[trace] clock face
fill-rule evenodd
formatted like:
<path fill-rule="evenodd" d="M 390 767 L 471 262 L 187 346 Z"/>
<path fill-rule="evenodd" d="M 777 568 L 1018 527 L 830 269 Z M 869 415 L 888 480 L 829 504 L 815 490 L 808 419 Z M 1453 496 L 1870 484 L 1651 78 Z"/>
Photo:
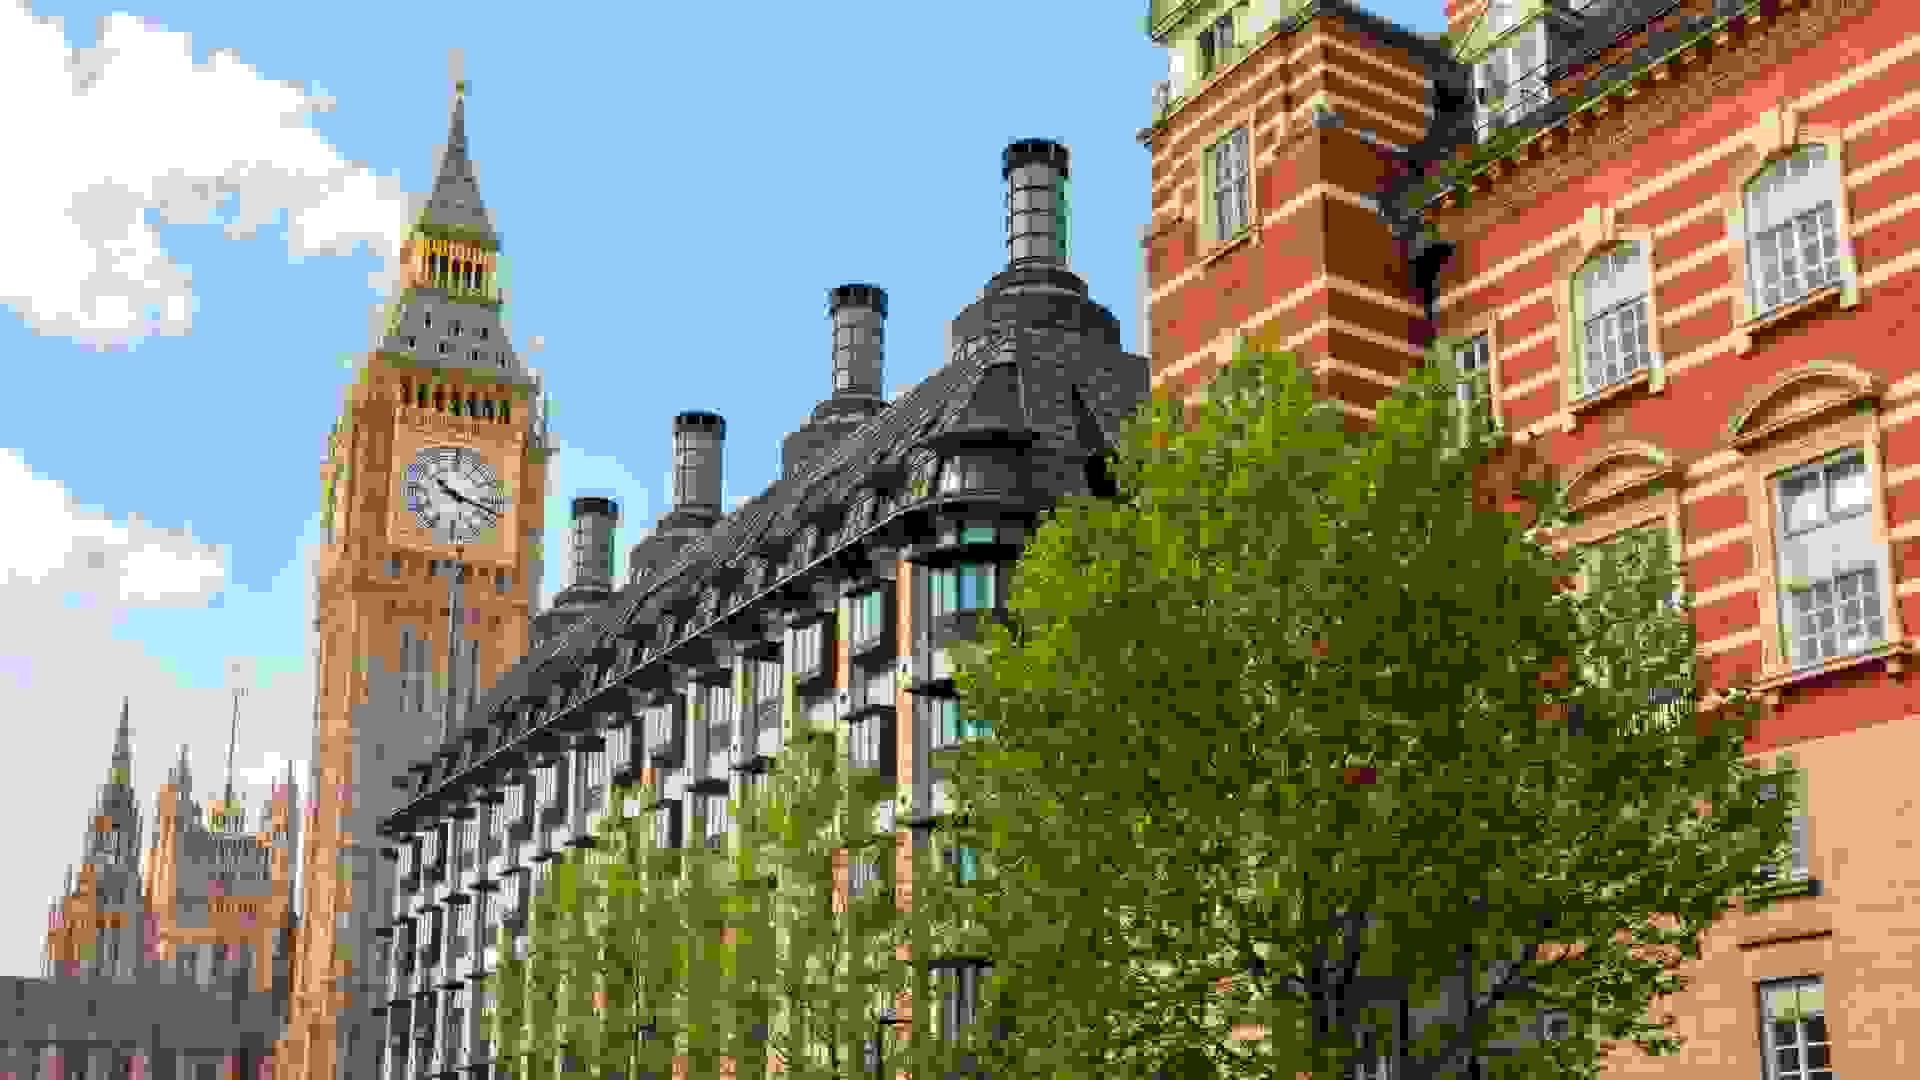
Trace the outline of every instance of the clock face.
<path fill-rule="evenodd" d="M 476 543 L 491 536 L 506 506 L 504 491 L 493 466 L 475 450 L 457 447 L 431 447 L 421 450 L 406 470 L 404 485 L 405 504 L 418 523 L 437 542 L 449 544 Z"/>

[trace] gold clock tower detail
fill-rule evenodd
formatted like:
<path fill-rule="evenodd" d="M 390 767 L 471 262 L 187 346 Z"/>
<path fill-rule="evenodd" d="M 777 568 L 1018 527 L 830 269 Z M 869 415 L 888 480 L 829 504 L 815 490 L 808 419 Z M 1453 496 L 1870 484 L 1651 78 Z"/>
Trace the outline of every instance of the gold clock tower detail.
<path fill-rule="evenodd" d="M 426 758 L 496 677 L 525 653 L 531 608 L 539 594 L 540 541 L 549 449 L 537 376 L 521 364 L 502 321 L 501 249 L 467 155 L 464 113 L 469 84 L 458 78 L 457 57 L 451 125 L 430 197 L 403 241 L 401 283 L 330 436 L 323 474 L 325 543 L 316 571 L 317 691 L 313 792 L 307 811 L 302 912 L 288 1031 L 275 1053 L 279 1069 L 298 1080 L 375 1080 L 383 1026 L 370 1010 L 385 1006 L 373 983 L 385 968 L 375 960 L 388 943 L 375 933 L 391 903 L 392 867 L 379 857 L 374 825 L 406 798 L 407 764 Z"/>

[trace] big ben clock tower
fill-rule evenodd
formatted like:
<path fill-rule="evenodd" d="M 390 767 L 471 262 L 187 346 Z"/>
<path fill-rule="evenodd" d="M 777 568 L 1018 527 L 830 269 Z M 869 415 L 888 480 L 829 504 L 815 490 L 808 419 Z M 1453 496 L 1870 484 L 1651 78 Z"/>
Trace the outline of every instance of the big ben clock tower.
<path fill-rule="evenodd" d="M 374 824 L 401 801 L 408 763 L 425 758 L 478 694 L 526 651 L 530 607 L 537 599 L 548 442 L 541 417 L 539 382 L 520 362 L 501 319 L 500 242 L 479 193 L 465 135 L 466 82 L 458 80 L 457 57 L 451 125 L 430 197 L 403 239 L 401 283 L 331 433 L 323 472 L 325 541 L 316 569 L 317 693 L 313 791 L 306 826 L 303 901 L 288 1031 L 276 1051 L 277 1068 L 300 1080 L 376 1080 L 375 956 L 385 943 L 373 933 L 380 905 L 391 903 L 391 867 L 379 858 Z"/>

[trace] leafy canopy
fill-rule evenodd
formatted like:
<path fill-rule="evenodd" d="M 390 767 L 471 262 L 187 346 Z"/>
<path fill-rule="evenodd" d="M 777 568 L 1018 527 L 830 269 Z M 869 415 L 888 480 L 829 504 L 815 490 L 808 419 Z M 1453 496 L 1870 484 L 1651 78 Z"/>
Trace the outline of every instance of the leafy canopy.
<path fill-rule="evenodd" d="M 1447 1075 L 1493 1046 L 1495 1067 L 1592 1076 L 1604 1040 L 1633 1040 L 1658 1053 L 1676 1045 L 1646 1014 L 1651 998 L 1681 988 L 1673 966 L 1787 841 L 1790 808 L 1763 795 L 1781 777 L 1745 765 L 1740 724 L 1696 718 L 1691 620 L 1659 538 L 1582 563 L 1542 544 L 1565 516 L 1551 485 L 1522 483 L 1538 518 L 1484 508 L 1499 442 L 1482 414 L 1461 409 L 1463 379 L 1444 369 L 1414 372 L 1357 435 L 1291 355 L 1242 352 L 1197 410 L 1156 399 L 1131 424 L 1118 454 L 1119 499 L 1062 502 L 1034 536 L 1015 574 L 1007 626 L 996 626 L 958 674 L 966 706 L 995 733 L 955 761 L 954 794 L 997 873 L 974 907 L 996 945 L 994 1007 L 1026 1034 L 998 1044 L 999 1067 L 1018 1075 L 1187 1073 L 1196 1059 L 1224 1075 L 1327 1075 L 1372 1055 L 1400 1055 L 1402 1077 Z M 1573 1038 L 1529 1043 L 1543 1009 L 1566 1010 Z M 1264 1025 L 1264 1041 L 1229 1040 L 1234 1025 Z"/>

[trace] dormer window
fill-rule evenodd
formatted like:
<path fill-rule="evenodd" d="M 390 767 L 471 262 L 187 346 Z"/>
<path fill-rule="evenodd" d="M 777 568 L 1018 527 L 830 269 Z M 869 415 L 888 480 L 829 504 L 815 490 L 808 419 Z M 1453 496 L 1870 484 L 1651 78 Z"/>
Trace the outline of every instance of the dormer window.
<path fill-rule="evenodd" d="M 932 494 L 939 462 L 938 456 L 929 450 L 919 450 L 910 458 L 908 489 L 914 498 L 924 498 Z"/>
<path fill-rule="evenodd" d="M 1200 71 L 1203 78 L 1213 74 L 1218 67 L 1231 61 L 1231 52 L 1235 45 L 1234 26 L 1234 13 L 1230 11 L 1219 17 L 1199 35 L 1198 44 L 1200 55 Z"/>
<path fill-rule="evenodd" d="M 1546 44 L 1544 20 L 1535 22 L 1506 35 L 1497 47 L 1488 51 L 1474 69 L 1477 123 L 1482 142 L 1506 128 L 1517 124 L 1546 103 L 1547 93 L 1545 64 Z"/>
<path fill-rule="evenodd" d="M 1488 33 L 1496 35 L 1514 27 L 1517 15 L 1515 0 L 1489 0 L 1487 12 Z"/>
<path fill-rule="evenodd" d="M 1007 490 L 1012 487 L 1012 470 L 1005 461 L 994 455 L 976 452 L 955 455 L 944 463 L 941 473 L 939 490 L 944 493 L 964 491 Z"/>

